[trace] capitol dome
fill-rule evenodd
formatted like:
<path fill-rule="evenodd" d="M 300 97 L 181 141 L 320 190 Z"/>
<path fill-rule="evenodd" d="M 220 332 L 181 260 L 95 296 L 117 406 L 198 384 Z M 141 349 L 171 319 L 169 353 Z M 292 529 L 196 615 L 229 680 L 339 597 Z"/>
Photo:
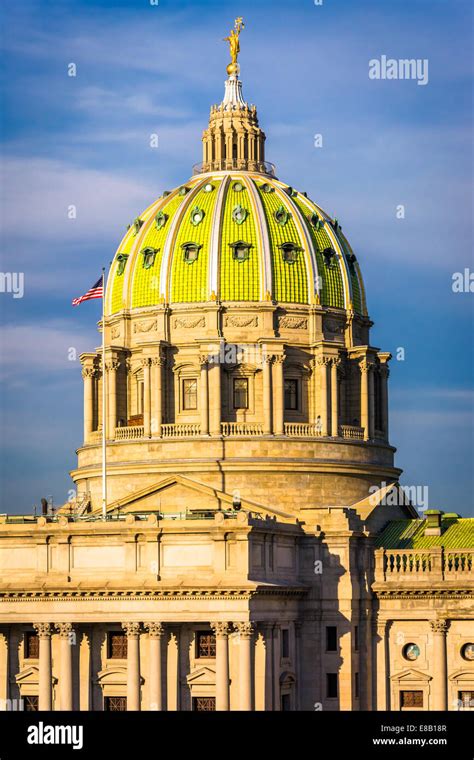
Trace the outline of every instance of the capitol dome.
<path fill-rule="evenodd" d="M 106 501 L 108 511 L 139 509 L 177 515 L 193 509 L 221 509 L 237 501 L 256 513 L 290 517 L 334 504 L 352 505 L 366 498 L 370 488 L 398 480 L 388 436 L 388 362 L 391 356 L 370 345 L 370 322 L 359 264 L 338 222 L 302 192 L 277 179 L 274 165 L 265 161 L 265 134 L 259 124 L 256 107 L 245 102 L 237 63 L 231 63 L 221 104 L 211 106 L 209 123 L 202 136 L 203 156 L 187 182 L 164 193 L 130 223 L 114 257 L 107 281 L 103 325 L 103 348 L 82 355 L 84 386 L 84 444 L 78 451 L 79 466 L 72 474 L 82 498 L 96 510 Z M 107 497 L 101 495 L 101 471 L 104 448 L 107 456 Z"/>

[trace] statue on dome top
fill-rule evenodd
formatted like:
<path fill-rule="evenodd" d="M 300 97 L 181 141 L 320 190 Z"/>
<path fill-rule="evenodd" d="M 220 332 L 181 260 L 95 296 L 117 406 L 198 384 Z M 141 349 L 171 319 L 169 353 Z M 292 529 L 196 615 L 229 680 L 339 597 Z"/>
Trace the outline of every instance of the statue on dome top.
<path fill-rule="evenodd" d="M 244 23 L 242 17 L 238 17 L 235 21 L 234 27 L 231 31 L 228 37 L 224 38 L 224 40 L 229 42 L 231 62 L 227 67 L 227 72 L 229 75 L 238 74 L 239 70 L 238 60 L 238 56 L 240 52 L 240 46 L 239 39 L 241 31 L 244 27 Z"/>

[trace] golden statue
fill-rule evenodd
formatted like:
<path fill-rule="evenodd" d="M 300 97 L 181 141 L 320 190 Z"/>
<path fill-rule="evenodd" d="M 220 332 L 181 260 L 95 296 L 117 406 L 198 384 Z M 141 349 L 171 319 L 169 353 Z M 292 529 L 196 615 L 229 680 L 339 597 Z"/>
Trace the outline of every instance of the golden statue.
<path fill-rule="evenodd" d="M 231 63 L 227 67 L 227 72 L 229 75 L 234 74 L 238 74 L 239 70 L 239 66 L 237 61 L 240 50 L 239 37 L 244 25 L 242 17 L 238 17 L 235 21 L 234 29 L 232 29 L 228 37 L 224 38 L 224 41 L 228 41 L 229 43 L 231 59 Z"/>

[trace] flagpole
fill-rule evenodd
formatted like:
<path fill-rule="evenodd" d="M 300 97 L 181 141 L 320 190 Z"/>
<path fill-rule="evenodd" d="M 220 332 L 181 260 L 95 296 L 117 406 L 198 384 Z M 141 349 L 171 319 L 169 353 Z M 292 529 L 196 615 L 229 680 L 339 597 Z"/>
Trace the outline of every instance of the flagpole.
<path fill-rule="evenodd" d="M 107 479 L 106 446 L 107 420 L 107 406 L 106 383 L 105 356 L 105 299 L 106 293 L 105 268 L 102 268 L 102 284 L 103 288 L 102 307 L 102 519 L 106 520 L 107 510 Z"/>

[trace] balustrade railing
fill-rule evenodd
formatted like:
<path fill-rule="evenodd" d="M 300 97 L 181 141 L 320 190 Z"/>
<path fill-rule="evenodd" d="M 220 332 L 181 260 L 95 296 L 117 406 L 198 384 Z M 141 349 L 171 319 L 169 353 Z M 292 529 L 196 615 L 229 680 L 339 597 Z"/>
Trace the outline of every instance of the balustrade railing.
<path fill-rule="evenodd" d="M 284 424 L 284 430 L 286 436 L 293 437 L 317 437 L 321 436 L 321 426 L 316 423 L 291 422 Z"/>
<path fill-rule="evenodd" d="M 241 422 L 223 422 L 221 424 L 222 436 L 258 436 L 263 435 L 263 428 L 262 424 Z"/>
<path fill-rule="evenodd" d="M 137 426 L 129 426 L 117 427 L 115 430 L 115 440 L 135 440 L 140 439 L 144 437 L 144 425 L 139 425 Z"/>
<path fill-rule="evenodd" d="M 168 423 L 161 426 L 162 438 L 179 438 L 199 436 L 201 432 L 201 428 L 200 423 L 174 423 L 172 424 Z"/>
<path fill-rule="evenodd" d="M 472 579 L 474 567 L 474 549 L 447 549 L 443 547 L 435 547 L 428 549 L 378 549 L 375 553 L 375 582 L 407 582 L 425 580 L 431 582 L 437 580 L 465 580 Z"/>
<path fill-rule="evenodd" d="M 340 425 L 339 428 L 339 433 L 340 437 L 350 439 L 356 439 L 363 440 L 364 436 L 364 428 L 362 427 L 351 425 Z"/>

